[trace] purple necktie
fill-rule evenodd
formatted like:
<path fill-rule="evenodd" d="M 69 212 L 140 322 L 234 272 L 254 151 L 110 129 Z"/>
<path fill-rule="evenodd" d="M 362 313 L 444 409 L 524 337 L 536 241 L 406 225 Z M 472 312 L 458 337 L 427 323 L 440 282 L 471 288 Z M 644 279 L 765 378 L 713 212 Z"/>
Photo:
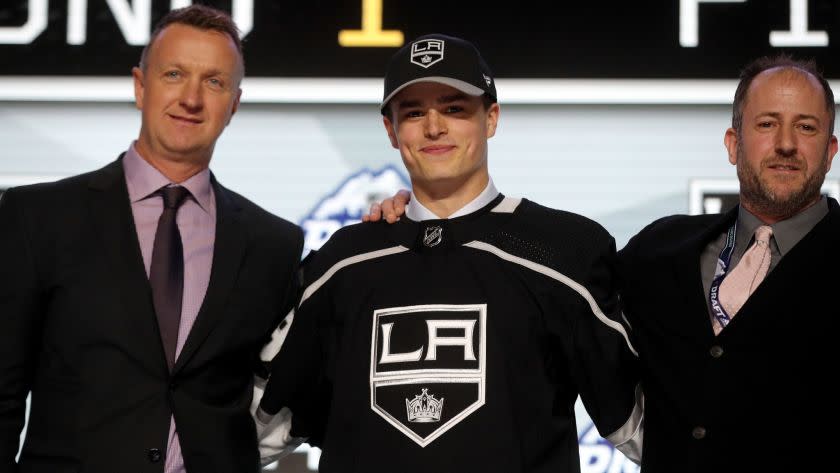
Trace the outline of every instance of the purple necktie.
<path fill-rule="evenodd" d="M 168 186 L 159 191 L 163 198 L 163 211 L 159 219 L 154 241 L 149 279 L 152 292 L 154 306 L 168 366 L 171 371 L 174 366 L 182 306 L 184 279 L 183 245 L 176 221 L 177 210 L 190 192 L 182 186 Z"/>

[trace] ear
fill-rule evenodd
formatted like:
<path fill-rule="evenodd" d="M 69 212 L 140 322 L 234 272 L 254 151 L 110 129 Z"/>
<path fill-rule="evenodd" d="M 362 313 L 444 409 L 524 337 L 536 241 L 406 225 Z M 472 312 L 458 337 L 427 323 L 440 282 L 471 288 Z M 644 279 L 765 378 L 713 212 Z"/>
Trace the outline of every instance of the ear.
<path fill-rule="evenodd" d="M 838 138 L 833 134 L 830 138 L 827 153 L 828 157 L 827 162 L 827 166 L 826 173 L 831 169 L 831 165 L 833 158 L 836 154 L 838 150 Z"/>
<path fill-rule="evenodd" d="M 132 67 L 132 74 L 134 86 L 135 105 L 138 110 L 143 110 L 144 86 L 144 74 L 142 70 L 138 67 Z"/>
<path fill-rule="evenodd" d="M 497 126 L 500 114 L 500 107 L 498 103 L 494 103 L 487 109 L 487 131 L 486 136 L 488 139 L 494 136 L 496 131 Z"/>
<path fill-rule="evenodd" d="M 397 139 L 394 125 L 391 121 L 387 116 L 383 116 L 383 123 L 390 141 L 393 148 L 399 149 L 399 144 Z"/>
<path fill-rule="evenodd" d="M 229 124 L 233 116 L 238 110 L 240 103 L 241 95 L 242 91 L 241 88 L 237 88 L 236 96 L 233 103 L 230 116 L 228 117 L 227 124 L 225 125 Z"/>
<path fill-rule="evenodd" d="M 729 158 L 729 162 L 734 165 L 737 163 L 738 139 L 738 135 L 737 131 L 733 128 L 726 129 L 724 140 L 725 147 L 727 148 Z"/>

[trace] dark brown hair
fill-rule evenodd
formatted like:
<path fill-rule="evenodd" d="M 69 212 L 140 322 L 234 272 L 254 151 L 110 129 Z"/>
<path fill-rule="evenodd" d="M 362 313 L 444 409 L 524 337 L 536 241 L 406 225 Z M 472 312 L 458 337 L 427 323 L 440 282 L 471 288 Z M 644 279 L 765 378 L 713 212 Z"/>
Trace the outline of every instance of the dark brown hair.
<path fill-rule="evenodd" d="M 244 64 L 244 58 L 242 52 L 242 42 L 240 38 L 240 32 L 233 20 L 226 12 L 204 5 L 195 4 L 190 6 L 170 11 L 156 24 L 149 41 L 142 51 L 140 61 L 140 68 L 145 71 L 147 55 L 151 47 L 163 29 L 173 24 L 179 24 L 193 27 L 198 29 L 216 31 L 227 35 L 233 42 Z"/>
<path fill-rule="evenodd" d="M 797 70 L 803 73 L 809 74 L 817 80 L 823 89 L 825 105 L 829 115 L 829 132 L 833 135 L 835 116 L 835 108 L 834 95 L 828 82 L 819 70 L 814 60 L 797 60 L 786 53 L 771 57 L 761 57 L 748 64 L 741 72 L 733 103 L 732 116 L 732 128 L 740 133 L 743 120 L 743 111 L 748 91 L 755 77 L 765 71 L 776 68 Z"/>

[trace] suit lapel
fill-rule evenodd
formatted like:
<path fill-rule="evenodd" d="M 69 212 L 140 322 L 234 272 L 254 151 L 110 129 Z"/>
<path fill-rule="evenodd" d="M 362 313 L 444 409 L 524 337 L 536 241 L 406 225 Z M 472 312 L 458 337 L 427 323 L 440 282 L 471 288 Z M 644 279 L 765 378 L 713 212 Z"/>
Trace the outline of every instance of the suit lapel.
<path fill-rule="evenodd" d="M 93 174 L 89 182 L 89 208 L 94 228 L 93 235 L 100 236 L 100 243 L 109 273 L 104 276 L 116 292 L 113 296 L 117 306 L 114 317 L 118 317 L 118 326 L 124 330 L 119 340 L 131 347 L 131 353 L 140 358 L 149 366 L 167 370 L 164 354 L 152 303 L 151 292 L 145 270 L 127 190 L 122 163 L 122 155 L 118 160 Z"/>
<path fill-rule="evenodd" d="M 727 230 L 737 218 L 738 206 L 722 215 L 693 237 L 682 242 L 677 246 L 673 256 L 673 270 L 678 290 L 684 297 L 685 308 L 690 314 L 685 320 L 693 326 L 689 329 L 691 333 L 705 333 L 710 337 L 714 336 L 710 316 L 707 309 L 708 303 L 703 284 L 700 264 L 701 255 L 708 244 Z"/>
<path fill-rule="evenodd" d="M 787 299 L 794 295 L 800 296 L 812 288 L 814 275 L 829 274 L 836 269 L 835 253 L 827 251 L 837 243 L 840 233 L 840 207 L 835 199 L 829 199 L 829 213 L 789 251 L 773 270 L 757 288 L 721 335 L 725 334 L 729 330 L 747 322 L 750 317 L 764 317 L 779 312 L 775 309 L 781 303 L 780 299 Z"/>
<path fill-rule="evenodd" d="M 224 308 L 236 281 L 246 246 L 247 235 L 241 221 L 241 210 L 234 202 L 229 192 L 212 178 L 212 182 L 217 206 L 217 221 L 210 281 L 200 310 L 173 369 L 173 374 L 179 372 L 190 359 L 216 326 L 224 313 Z"/>

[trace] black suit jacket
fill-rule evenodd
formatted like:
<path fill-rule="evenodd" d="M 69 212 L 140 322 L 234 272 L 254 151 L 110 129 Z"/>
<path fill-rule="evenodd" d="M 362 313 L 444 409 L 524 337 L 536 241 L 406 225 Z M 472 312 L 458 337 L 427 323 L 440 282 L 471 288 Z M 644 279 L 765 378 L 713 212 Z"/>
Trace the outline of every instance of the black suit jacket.
<path fill-rule="evenodd" d="M 171 414 L 175 416 L 186 467 L 192 473 L 255 472 L 259 469 L 255 427 L 248 410 L 252 397 L 252 378 L 261 348 L 293 302 L 297 267 L 302 249 L 301 229 L 265 211 L 213 181 L 217 205 L 216 237 L 209 286 L 200 312 L 171 374 L 167 367 L 128 198 L 121 159 L 100 170 L 57 182 L 11 189 L 0 200 L 0 472 L 66 473 L 162 472 Z M 32 399 L 28 429 L 18 465 L 14 459 L 23 422 L 26 396 L 31 389 Z"/>
<path fill-rule="evenodd" d="M 643 387 L 645 394 L 645 432 L 642 471 L 646 473 L 816 471 L 830 455 L 823 447 L 817 428 L 831 426 L 838 410 L 835 396 L 829 397 L 828 381 L 837 371 L 837 320 L 840 316 L 837 273 L 840 266 L 840 206 L 830 198 L 828 215 L 785 255 L 719 336 L 714 336 L 700 273 L 700 254 L 709 242 L 730 228 L 737 216 L 737 208 L 725 215 L 673 216 L 655 222 L 636 235 L 620 253 L 623 303 L 643 362 Z"/>

